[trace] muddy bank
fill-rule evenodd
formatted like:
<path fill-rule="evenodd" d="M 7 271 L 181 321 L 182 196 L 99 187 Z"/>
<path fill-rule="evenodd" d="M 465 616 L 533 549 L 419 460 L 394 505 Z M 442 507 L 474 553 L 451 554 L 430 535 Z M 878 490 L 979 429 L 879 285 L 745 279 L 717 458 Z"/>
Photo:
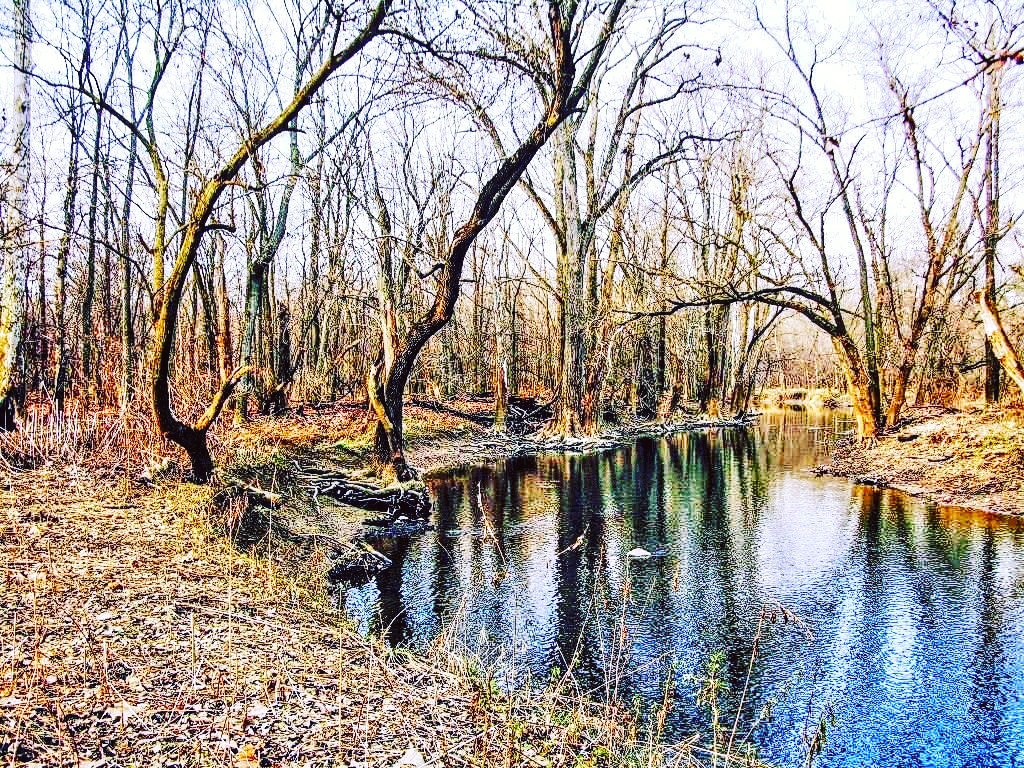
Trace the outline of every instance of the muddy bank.
<path fill-rule="evenodd" d="M 634 421 L 604 430 L 600 435 L 575 438 L 548 438 L 529 435 L 521 436 L 488 432 L 469 439 L 426 442 L 414 446 L 410 451 L 410 463 L 420 468 L 427 477 L 461 467 L 478 465 L 500 460 L 543 453 L 586 453 L 611 449 L 628 443 L 642 437 L 662 436 L 689 430 L 708 428 L 742 428 L 756 423 L 756 415 L 745 418 L 709 420 L 697 417 L 688 417 L 665 423 L 650 421 Z"/>
<path fill-rule="evenodd" d="M 857 482 L 896 489 L 945 505 L 1011 515 L 1024 515 L 1024 411 L 1003 408 L 956 411 L 935 407 L 910 408 L 897 427 L 874 443 L 846 441 L 835 447 L 828 463 L 817 467 L 816 473 L 847 477 Z"/>

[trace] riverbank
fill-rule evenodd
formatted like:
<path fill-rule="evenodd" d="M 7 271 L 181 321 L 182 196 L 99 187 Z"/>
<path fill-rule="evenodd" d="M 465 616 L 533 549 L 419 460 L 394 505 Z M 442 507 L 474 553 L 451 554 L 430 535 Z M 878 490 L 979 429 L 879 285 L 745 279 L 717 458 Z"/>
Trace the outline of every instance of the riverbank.
<path fill-rule="evenodd" d="M 361 544 L 367 531 L 364 523 L 375 515 L 339 502 L 325 509 L 311 488 L 318 482 L 310 471 L 332 473 L 349 481 L 378 485 L 389 483 L 389 478 L 379 476 L 371 464 L 371 420 L 364 405 L 337 403 L 293 410 L 281 416 L 256 421 L 222 435 L 220 452 L 231 457 L 224 476 L 233 482 L 281 497 L 275 513 L 280 524 L 296 535 L 332 537 L 340 541 Z M 606 428 L 600 435 L 580 438 L 541 437 L 513 429 L 496 433 L 487 423 L 493 412 L 490 401 L 468 401 L 442 410 L 421 405 L 407 405 L 405 411 L 406 459 L 425 478 L 453 469 L 546 452 L 582 453 L 613 448 L 647 435 L 663 435 L 684 430 L 708 427 L 734 427 L 752 424 L 757 419 L 708 421 L 698 416 L 681 415 L 671 423 L 625 419 Z"/>
<path fill-rule="evenodd" d="M 667 434 L 688 429 L 743 426 L 755 423 L 757 418 L 708 420 L 702 416 L 680 414 L 670 423 L 623 418 L 607 426 L 600 435 L 576 438 L 538 437 L 532 433 L 542 422 L 531 422 L 526 430 L 493 431 L 489 423 L 493 417 L 493 403 L 489 401 L 467 401 L 443 410 L 416 404 L 406 405 L 404 417 L 407 461 L 425 476 L 459 467 L 549 451 L 589 452 L 617 446 L 642 436 Z M 292 410 L 281 416 L 255 421 L 224 436 L 221 440 L 241 465 L 258 456 L 274 455 L 325 462 L 365 476 L 373 475 L 369 465 L 371 444 L 370 417 L 364 404 L 335 403 Z"/>
<path fill-rule="evenodd" d="M 954 411 L 945 408 L 929 406 L 908 409 L 898 427 L 873 443 L 847 440 L 835 448 L 828 463 L 817 468 L 817 473 L 848 477 L 856 482 L 897 489 L 940 504 L 1008 515 L 1024 515 L 1024 412 L 1017 409 L 995 408 Z"/>
<path fill-rule="evenodd" d="M 559 691 L 502 695 L 462 659 L 439 650 L 430 660 L 392 651 L 354 634 L 326 595 L 326 551 L 272 537 L 244 551 L 218 531 L 215 489 L 175 483 L 151 490 L 103 481 L 83 470 L 63 475 L 33 471 L 7 477 L 2 494 L 0 630 L 0 759 L 4 764 L 101 766 L 150 765 L 292 766 L 299 765 L 389 766 L 435 764 L 568 765 L 595 764 L 602 755 L 617 755 L 606 764 L 625 762 L 643 746 L 627 715 L 566 697 Z"/>
<path fill-rule="evenodd" d="M 302 411 L 217 433 L 215 450 L 231 459 L 225 476 L 247 479 L 283 499 L 274 509 L 253 513 L 250 501 L 227 485 L 195 486 L 184 482 L 181 463 L 154 456 L 78 451 L 79 463 L 45 462 L 29 470 L 6 467 L 0 497 L 0 717 L 0 759 L 6 764 L 100 766 L 137 765 L 218 765 L 238 767 L 307 765 L 380 766 L 461 765 L 546 766 L 661 764 L 695 745 L 674 749 L 660 744 L 659 734 L 642 731 L 630 713 L 582 700 L 566 688 L 501 693 L 473 661 L 442 647 L 426 658 L 392 650 L 354 634 L 327 590 L 332 551 L 365 518 L 365 512 L 311 501 L 308 492 L 287 493 L 299 465 L 309 461 L 362 476 L 370 439 L 358 429 L 366 411 L 352 405 Z M 495 434 L 480 424 L 457 416 L 412 408 L 407 418 L 411 462 L 425 471 L 552 448 L 537 441 Z"/>

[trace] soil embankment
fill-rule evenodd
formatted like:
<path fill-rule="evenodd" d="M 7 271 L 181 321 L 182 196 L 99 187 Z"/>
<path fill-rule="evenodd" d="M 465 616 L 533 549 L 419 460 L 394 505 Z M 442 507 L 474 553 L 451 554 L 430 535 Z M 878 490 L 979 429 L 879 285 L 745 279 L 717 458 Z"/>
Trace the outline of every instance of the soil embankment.
<path fill-rule="evenodd" d="M 857 482 L 898 489 L 940 504 L 1011 515 L 1024 515 L 1024 411 L 1008 409 L 979 409 L 959 411 L 936 407 L 909 408 L 898 427 L 874 442 L 847 441 L 836 447 L 828 463 L 817 468 L 818 473 L 848 477 Z"/>

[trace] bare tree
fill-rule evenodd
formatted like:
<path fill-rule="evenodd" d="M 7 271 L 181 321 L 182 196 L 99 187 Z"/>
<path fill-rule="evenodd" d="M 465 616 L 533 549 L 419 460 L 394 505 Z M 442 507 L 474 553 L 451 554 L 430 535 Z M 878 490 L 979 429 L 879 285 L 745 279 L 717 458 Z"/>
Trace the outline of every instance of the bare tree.
<path fill-rule="evenodd" d="M 26 198 L 30 169 L 30 118 L 31 18 L 29 0 L 14 0 L 15 75 L 10 172 L 4 196 L 2 258 L 0 265 L 0 430 L 9 431 L 16 428 L 14 391 L 16 363 L 22 328 L 22 294 L 28 236 L 29 219 L 26 207 Z"/>
<path fill-rule="evenodd" d="M 591 16 L 594 10 L 550 0 L 546 5 L 545 54 L 541 54 L 534 40 L 508 37 L 508 29 L 496 36 L 498 51 L 488 55 L 507 63 L 533 82 L 541 105 L 540 117 L 514 150 L 504 157 L 480 188 L 469 216 L 455 231 L 444 256 L 437 264 L 437 284 L 433 299 L 426 311 L 412 324 L 395 346 L 391 365 L 381 358 L 373 367 L 367 379 L 367 389 L 376 418 L 375 457 L 383 465 L 390 465 L 399 479 L 406 480 L 416 476 L 405 460 L 402 419 L 404 392 L 417 357 L 427 342 L 451 320 L 461 288 L 461 278 L 466 258 L 476 238 L 497 213 L 508 194 L 520 180 L 532 160 L 563 121 L 576 110 L 589 91 L 593 78 L 606 54 L 626 0 L 613 0 L 602 15 L 596 37 L 589 41 L 584 34 L 595 21 Z M 467 84 L 459 85 L 449 81 L 447 90 L 466 93 Z M 577 72 L 576 57 L 583 57 L 583 68 Z M 451 61 L 446 54 L 439 61 Z M 533 51 L 524 57 L 522 51 Z"/>
<path fill-rule="evenodd" d="M 165 156 L 157 137 L 153 115 L 153 106 L 162 77 L 180 41 L 181 28 L 171 24 L 173 31 L 170 41 L 155 38 L 156 64 L 143 115 L 144 127 L 132 120 L 94 90 L 88 94 L 95 104 L 136 137 L 148 156 L 157 197 L 155 237 L 151 247 L 154 263 L 154 284 L 160 295 L 156 304 L 150 394 L 153 417 L 161 434 L 184 449 L 189 456 L 194 477 L 201 482 L 211 477 L 214 467 L 207 443 L 207 433 L 246 370 L 238 369 L 223 381 L 203 414 L 194 423 L 186 423 L 175 415 L 171 402 L 171 367 L 180 307 L 191 272 L 206 234 L 225 227 L 214 220 L 217 205 L 224 191 L 232 185 L 239 172 L 259 150 L 288 129 L 292 122 L 333 74 L 360 53 L 366 45 L 380 34 L 391 5 L 390 0 L 380 0 L 371 10 L 368 20 L 344 43 L 341 38 L 352 18 L 347 14 L 336 13 L 324 31 L 322 61 L 296 90 L 290 102 L 260 126 L 244 137 L 223 163 L 197 188 L 188 193 L 186 182 L 181 185 L 185 205 L 170 272 L 163 273 L 171 251 L 167 228 L 171 188 Z"/>

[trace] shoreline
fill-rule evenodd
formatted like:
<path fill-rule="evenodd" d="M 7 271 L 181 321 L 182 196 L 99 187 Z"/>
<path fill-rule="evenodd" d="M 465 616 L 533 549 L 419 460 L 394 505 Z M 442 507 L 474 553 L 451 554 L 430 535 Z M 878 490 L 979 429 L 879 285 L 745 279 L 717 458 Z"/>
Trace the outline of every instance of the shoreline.
<path fill-rule="evenodd" d="M 873 442 L 845 441 L 835 447 L 828 462 L 811 469 L 815 474 L 847 478 L 855 483 L 896 490 L 935 504 L 1003 516 L 1018 517 L 1024 515 L 1024 414 L 1017 410 L 998 408 L 959 411 L 931 406 L 908 409 L 897 427 Z"/>
<path fill-rule="evenodd" d="M 746 428 L 757 424 L 759 414 L 752 414 L 742 419 L 705 420 L 695 418 L 691 420 L 666 422 L 635 422 L 620 428 L 606 430 L 592 437 L 570 438 L 535 438 L 491 431 L 477 440 L 427 441 L 412 446 L 408 451 L 410 463 L 419 469 L 424 480 L 462 468 L 487 464 L 528 456 L 547 454 L 582 454 L 597 453 L 622 447 L 638 439 L 663 437 L 703 429 L 730 428 Z"/>

